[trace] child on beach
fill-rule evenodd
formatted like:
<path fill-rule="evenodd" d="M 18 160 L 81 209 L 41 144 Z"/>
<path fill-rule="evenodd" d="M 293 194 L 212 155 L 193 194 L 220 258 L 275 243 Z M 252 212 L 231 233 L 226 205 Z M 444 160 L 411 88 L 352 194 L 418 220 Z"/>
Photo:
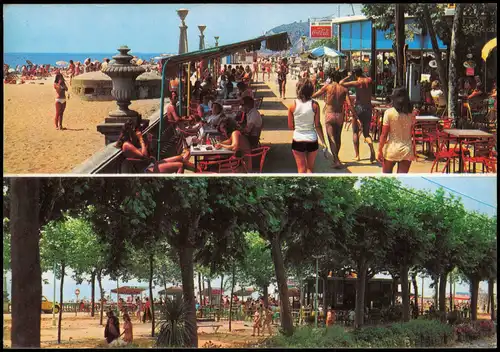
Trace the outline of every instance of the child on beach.
<path fill-rule="evenodd" d="M 257 336 L 261 335 L 260 334 L 261 322 L 261 316 L 258 308 L 255 312 L 254 314 L 253 325 L 253 334 L 250 336 L 255 336 L 255 332 L 257 329 Z"/>

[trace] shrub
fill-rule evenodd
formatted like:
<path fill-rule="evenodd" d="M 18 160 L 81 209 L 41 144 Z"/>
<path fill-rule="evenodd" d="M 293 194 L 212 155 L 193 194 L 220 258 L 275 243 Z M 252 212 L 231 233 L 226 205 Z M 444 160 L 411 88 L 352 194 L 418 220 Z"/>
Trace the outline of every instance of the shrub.
<path fill-rule="evenodd" d="M 495 325 L 493 321 L 491 320 L 482 320 L 476 322 L 476 327 L 479 331 L 482 337 L 483 336 L 493 336 L 495 333 Z"/>
<path fill-rule="evenodd" d="M 275 336 L 266 342 L 268 347 L 323 348 L 347 347 L 368 348 L 368 347 L 385 348 L 433 347 L 445 345 L 450 341 L 453 336 L 453 329 L 449 326 L 438 321 L 420 320 L 416 320 L 406 323 L 398 323 L 386 328 L 380 327 L 370 327 L 358 329 L 352 332 L 346 332 L 342 326 L 335 326 L 324 329 L 316 329 L 309 327 L 303 327 L 297 328 L 291 337 L 280 335 Z"/>
<path fill-rule="evenodd" d="M 159 313 L 159 320 L 157 325 L 158 333 L 155 345 L 158 347 L 187 347 L 186 345 L 191 335 L 196 333 L 196 326 L 193 326 L 188 318 L 188 315 L 190 307 L 182 301 L 180 302 L 167 300 L 165 304 L 161 306 Z"/>

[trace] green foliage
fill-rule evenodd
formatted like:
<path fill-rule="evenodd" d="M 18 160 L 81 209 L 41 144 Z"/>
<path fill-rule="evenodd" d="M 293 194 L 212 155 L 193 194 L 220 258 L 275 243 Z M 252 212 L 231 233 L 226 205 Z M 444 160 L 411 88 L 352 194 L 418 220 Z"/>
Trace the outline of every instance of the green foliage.
<path fill-rule="evenodd" d="M 335 37 L 333 37 L 329 39 L 322 39 L 314 40 L 309 47 L 309 50 L 311 50 L 318 47 L 323 47 L 323 46 L 331 48 L 336 50 L 338 47 L 338 38 L 334 36 Z"/>
<path fill-rule="evenodd" d="M 241 283 L 250 286 L 255 286 L 258 290 L 265 286 L 269 286 L 275 279 L 274 267 L 271 255 L 271 251 L 265 241 L 255 232 L 246 232 L 244 235 L 247 246 L 244 256 L 239 265 L 242 276 L 245 280 Z"/>
<path fill-rule="evenodd" d="M 9 228 L 9 219 L 7 218 L 3 218 L 3 268 L 4 272 L 9 271 L 11 268 L 11 238 Z"/>
<path fill-rule="evenodd" d="M 183 302 L 180 302 L 167 300 L 165 305 L 161 305 L 159 313 L 159 320 L 157 324 L 157 330 L 156 347 L 188 347 L 191 334 L 196 333 L 196 327 L 188 318 L 188 312 L 190 307 Z"/>
<path fill-rule="evenodd" d="M 365 348 L 369 347 L 384 348 L 435 347 L 443 346 L 451 342 L 453 337 L 453 329 L 449 326 L 437 321 L 419 320 L 415 320 L 410 322 L 402 324 L 394 324 L 389 327 L 370 327 L 358 329 L 351 332 L 346 331 L 343 326 L 335 326 L 324 329 L 317 329 L 310 327 L 301 327 L 296 329 L 291 337 L 286 337 L 281 334 L 273 337 L 266 342 L 266 347 L 299 348 Z"/>

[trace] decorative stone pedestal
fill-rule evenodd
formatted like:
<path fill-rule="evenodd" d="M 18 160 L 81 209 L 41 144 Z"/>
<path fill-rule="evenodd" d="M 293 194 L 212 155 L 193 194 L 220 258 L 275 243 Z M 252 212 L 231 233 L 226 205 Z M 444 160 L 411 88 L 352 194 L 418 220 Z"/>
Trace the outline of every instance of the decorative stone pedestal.
<path fill-rule="evenodd" d="M 128 108 L 132 99 L 136 99 L 135 81 L 138 76 L 145 72 L 144 68 L 129 63 L 133 57 L 127 53 L 131 50 L 125 46 L 118 48 L 120 54 L 113 57 L 116 63 L 110 65 L 102 71 L 112 79 L 113 88 L 111 94 L 116 100 L 118 106 L 118 110 L 109 113 L 109 116 L 105 119 L 104 123 L 98 125 L 96 130 L 105 135 L 105 145 L 117 141 L 124 124 L 130 119 L 137 121 L 140 117 L 139 113 Z"/>

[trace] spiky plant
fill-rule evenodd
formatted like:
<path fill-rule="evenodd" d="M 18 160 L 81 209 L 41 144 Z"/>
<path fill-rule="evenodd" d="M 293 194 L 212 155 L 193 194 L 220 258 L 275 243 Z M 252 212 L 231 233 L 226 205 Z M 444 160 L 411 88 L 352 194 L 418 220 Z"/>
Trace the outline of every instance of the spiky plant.
<path fill-rule="evenodd" d="M 161 306 L 159 313 L 159 320 L 157 324 L 157 332 L 156 347 L 187 347 L 191 335 L 196 333 L 196 325 L 191 323 L 188 318 L 188 315 L 190 307 L 181 300 L 167 300 L 164 305 Z"/>

